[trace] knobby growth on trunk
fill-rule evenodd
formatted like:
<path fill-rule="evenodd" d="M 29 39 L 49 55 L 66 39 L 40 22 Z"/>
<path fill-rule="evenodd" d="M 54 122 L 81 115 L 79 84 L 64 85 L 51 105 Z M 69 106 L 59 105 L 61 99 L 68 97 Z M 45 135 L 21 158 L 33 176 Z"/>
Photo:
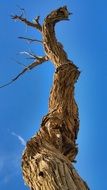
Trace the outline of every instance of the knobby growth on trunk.
<path fill-rule="evenodd" d="M 36 18 L 34 23 L 32 23 L 21 16 L 13 15 L 13 19 L 19 20 L 23 22 L 29 26 L 33 27 L 37 29 L 41 32 L 43 38 L 42 43 L 44 47 L 45 52 L 45 56 L 39 57 L 29 54 L 29 56 L 33 56 L 36 61 L 23 70 L 19 75 L 12 80 L 12 82 L 14 81 L 27 70 L 30 70 L 36 66 L 48 60 L 52 61 L 55 67 L 54 79 L 52 88 L 50 93 L 49 104 L 49 110 L 47 115 L 43 117 L 39 132 L 34 135 L 27 143 L 25 150 L 22 157 L 22 167 L 24 180 L 31 190 L 89 190 L 89 189 L 85 181 L 81 179 L 74 167 L 73 163 L 78 152 L 78 149 L 76 143 L 79 127 L 78 108 L 74 98 L 74 85 L 78 78 L 80 73 L 77 67 L 69 60 L 67 55 L 63 48 L 62 44 L 58 42 L 55 36 L 55 25 L 60 21 L 64 20 L 68 20 L 70 14 L 68 11 L 66 5 L 52 12 L 46 17 L 42 26 L 40 25 L 39 21 L 39 17 Z"/>

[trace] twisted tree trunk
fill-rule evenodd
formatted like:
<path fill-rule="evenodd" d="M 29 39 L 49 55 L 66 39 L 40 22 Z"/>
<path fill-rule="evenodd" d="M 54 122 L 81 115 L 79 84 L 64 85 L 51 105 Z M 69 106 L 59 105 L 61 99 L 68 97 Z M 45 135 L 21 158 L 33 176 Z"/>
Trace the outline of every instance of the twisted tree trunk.
<path fill-rule="evenodd" d="M 43 118 L 39 132 L 27 142 L 26 148 L 23 155 L 22 160 L 22 167 L 24 179 L 26 183 L 30 188 L 32 190 L 90 190 L 86 184 L 80 177 L 74 168 L 72 164 L 75 160 L 78 151 L 76 143 L 76 140 L 79 128 L 78 109 L 77 105 L 74 98 L 74 85 L 77 80 L 80 73 L 77 67 L 68 59 L 67 55 L 62 46 L 57 40 L 55 36 L 54 28 L 56 23 L 62 20 L 67 20 L 69 16 L 69 13 L 66 7 L 62 7 L 50 13 L 45 19 L 42 27 L 42 31 L 43 41 L 45 52 L 47 56 L 52 62 L 55 66 L 56 70 L 54 76 L 54 80 L 52 89 L 50 94 L 49 103 L 49 111 L 47 115 Z"/>

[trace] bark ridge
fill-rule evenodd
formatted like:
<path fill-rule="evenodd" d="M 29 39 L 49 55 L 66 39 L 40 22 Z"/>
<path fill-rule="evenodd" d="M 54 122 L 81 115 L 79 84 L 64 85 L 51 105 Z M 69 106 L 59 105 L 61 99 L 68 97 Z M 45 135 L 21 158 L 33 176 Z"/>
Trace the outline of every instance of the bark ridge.
<path fill-rule="evenodd" d="M 42 32 L 44 50 L 46 55 L 49 60 L 51 60 L 55 67 L 54 79 L 52 88 L 50 93 L 49 104 L 49 111 L 46 116 L 43 117 L 40 129 L 27 143 L 25 150 L 22 157 L 22 167 L 24 179 L 26 183 L 30 188 L 32 190 L 90 190 L 84 180 L 79 176 L 72 163 L 73 163 L 78 152 L 78 149 L 76 143 L 79 127 L 78 107 L 75 101 L 74 94 L 75 84 L 78 78 L 80 73 L 76 65 L 74 65 L 72 61 L 69 60 L 67 55 L 63 48 L 62 44 L 57 41 L 55 34 L 55 24 L 63 20 L 67 20 L 70 14 L 68 11 L 66 6 L 65 6 L 51 12 L 45 19 L 41 30 Z"/>

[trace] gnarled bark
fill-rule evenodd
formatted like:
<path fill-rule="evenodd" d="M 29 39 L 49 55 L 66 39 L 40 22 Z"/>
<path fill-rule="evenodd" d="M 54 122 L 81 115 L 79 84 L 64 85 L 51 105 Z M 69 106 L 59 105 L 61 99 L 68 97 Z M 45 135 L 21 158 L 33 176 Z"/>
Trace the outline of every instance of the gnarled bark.
<path fill-rule="evenodd" d="M 67 55 L 62 46 L 57 40 L 55 36 L 55 30 L 54 32 L 55 24 L 60 21 L 68 19 L 69 13 L 66 7 L 62 7 L 50 13 L 45 19 L 42 27 L 42 31 L 43 41 L 45 52 L 47 56 L 52 62 L 55 66 L 56 70 L 55 70 L 53 86 L 50 93 L 49 104 L 49 111 L 47 115 L 43 118 L 39 132 L 27 142 L 26 148 L 23 155 L 22 160 L 22 167 L 24 179 L 26 183 L 30 188 L 32 190 L 87 190 L 89 189 L 84 181 L 80 177 L 71 163 L 75 161 L 75 158 L 78 151 L 76 143 L 76 140 L 79 128 L 78 109 L 77 105 L 74 98 L 74 85 L 77 80 L 80 73 L 77 67 L 68 59 Z"/>

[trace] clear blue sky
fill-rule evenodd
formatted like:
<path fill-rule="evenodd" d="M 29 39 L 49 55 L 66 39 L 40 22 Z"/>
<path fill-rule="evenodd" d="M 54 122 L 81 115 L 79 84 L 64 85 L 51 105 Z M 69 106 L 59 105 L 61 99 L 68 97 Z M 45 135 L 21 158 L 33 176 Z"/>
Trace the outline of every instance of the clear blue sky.
<path fill-rule="evenodd" d="M 17 39 L 18 36 L 23 36 L 34 37 L 40 39 L 40 34 L 31 28 L 27 28 L 24 24 L 11 20 L 10 15 L 15 13 L 20 14 L 19 7 L 25 8 L 26 17 L 31 20 L 36 16 L 41 15 L 41 23 L 44 17 L 53 9 L 64 5 L 68 5 L 69 10 L 74 13 L 69 22 L 62 22 L 57 25 L 56 30 L 58 39 L 62 42 L 68 55 L 81 70 L 81 75 L 76 86 L 76 99 L 79 107 L 80 117 L 80 129 L 78 137 L 79 148 L 79 152 L 75 166 L 80 174 L 87 182 L 91 190 L 107 190 L 107 152 L 106 148 L 107 142 L 107 124 L 106 120 L 107 116 L 107 0 L 98 0 L 81 0 L 76 1 L 72 0 L 32 0 L 28 1 L 16 0 L 4 0 L 0 2 L 0 81 L 0 85 L 8 81 L 24 68 L 17 64 L 14 60 L 22 61 L 25 65 L 29 63 L 27 60 L 18 54 L 21 51 L 32 49 L 36 54 L 40 55 L 44 54 L 39 44 L 30 45 L 23 41 Z M 20 162 L 22 152 L 24 148 L 24 144 L 39 128 L 42 116 L 46 114 L 48 110 L 48 101 L 50 86 L 51 88 L 54 69 L 52 63 L 45 63 L 34 70 L 26 74 L 13 84 L 3 89 L 0 89 L 0 154 L 0 189 L 5 190 L 9 189 L 14 190 L 26 190 L 28 189 L 24 184 L 21 173 Z"/>

